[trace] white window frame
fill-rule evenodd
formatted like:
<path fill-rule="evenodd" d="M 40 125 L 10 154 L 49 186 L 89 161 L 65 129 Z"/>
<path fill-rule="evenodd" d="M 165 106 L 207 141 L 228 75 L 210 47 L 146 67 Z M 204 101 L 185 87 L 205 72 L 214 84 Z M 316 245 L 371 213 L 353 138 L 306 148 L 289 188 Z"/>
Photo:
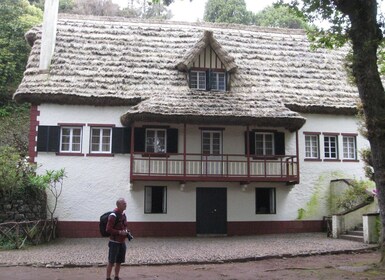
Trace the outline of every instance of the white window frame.
<path fill-rule="evenodd" d="M 93 153 L 105 153 L 110 154 L 112 151 L 112 128 L 108 127 L 91 127 L 90 140 L 90 152 Z M 94 142 L 94 136 L 93 132 L 97 130 L 99 130 L 99 139 L 98 143 Z M 109 134 L 107 138 L 108 139 L 108 143 L 103 142 L 106 138 L 104 135 L 104 131 L 109 131 Z M 108 150 L 104 151 L 103 148 L 105 144 L 108 144 Z M 98 148 L 94 150 L 94 145 L 96 145 L 97 143 Z"/>
<path fill-rule="evenodd" d="M 357 160 L 356 136 L 348 135 L 344 135 L 342 136 L 343 142 L 343 159 L 348 160 Z"/>
<path fill-rule="evenodd" d="M 147 128 L 145 134 L 145 152 L 156 153 L 167 153 L 167 129 L 151 128 Z M 162 148 L 157 145 L 155 145 L 155 143 L 159 137 L 158 136 L 158 132 L 160 132 L 160 131 L 164 132 L 164 151 L 163 151 L 160 149 Z M 148 133 L 149 131 L 153 131 L 154 133 L 154 143 L 153 148 L 154 146 L 154 151 L 149 152 L 148 137 L 149 139 Z"/>
<path fill-rule="evenodd" d="M 83 131 L 82 127 L 78 126 L 61 126 L 60 129 L 60 152 L 67 153 L 80 153 L 82 150 L 82 137 Z M 63 138 L 65 137 L 69 137 L 69 142 L 67 143 L 63 143 Z M 74 143 L 75 136 L 80 138 L 79 143 Z M 63 135 L 63 130 L 67 130 L 68 129 L 69 131 L 69 135 Z M 80 130 L 80 135 L 74 135 L 74 130 Z M 74 149 L 74 145 L 75 145 L 77 144 L 79 145 L 79 149 Z M 68 145 L 68 149 L 63 149 L 64 144 Z"/>
<path fill-rule="evenodd" d="M 324 135 L 324 159 L 338 159 L 338 135 Z M 331 140 L 334 139 L 334 141 L 335 147 L 332 146 L 333 141 Z M 333 149 L 334 147 L 335 151 L 333 153 Z M 334 154 L 335 154 L 335 156 L 331 155 Z M 328 154 L 330 155 L 327 155 Z"/>
<path fill-rule="evenodd" d="M 145 186 L 144 199 L 144 213 L 147 214 L 166 214 L 167 212 L 167 187 L 165 186 Z M 153 188 L 161 188 L 163 189 L 162 204 L 162 211 L 160 212 L 154 212 L 154 209 L 152 209 L 153 196 L 152 195 Z"/>
<path fill-rule="evenodd" d="M 202 154 L 208 155 L 212 155 L 217 156 L 222 154 L 222 131 L 214 130 L 202 130 Z M 218 134 L 219 136 L 219 149 L 216 151 L 214 151 L 214 134 Z M 204 146 L 205 140 L 207 140 L 209 141 L 208 146 L 209 144 L 209 151 L 205 151 L 205 147 Z"/>
<path fill-rule="evenodd" d="M 270 188 L 266 187 L 264 188 L 255 188 L 255 212 L 257 215 L 266 214 L 276 214 L 276 189 L 274 188 Z M 265 210 L 267 211 L 263 213 L 259 211 L 256 210 L 258 210 L 257 205 L 257 193 L 259 189 L 259 191 L 263 190 L 267 190 L 269 193 L 269 209 Z"/>
<path fill-rule="evenodd" d="M 310 159 L 318 159 L 320 158 L 319 153 L 319 135 L 317 134 L 308 134 L 306 135 L 305 136 L 305 158 Z"/>
<path fill-rule="evenodd" d="M 206 71 L 200 71 L 192 70 L 190 74 L 190 87 L 193 89 L 202 90 L 206 90 Z"/>
<path fill-rule="evenodd" d="M 274 133 L 270 132 L 255 132 L 255 144 L 254 142 L 255 150 L 255 155 L 258 156 L 274 156 L 275 154 L 275 142 Z M 263 140 L 262 141 L 262 149 L 263 153 L 261 154 L 257 152 L 259 149 L 259 147 L 257 147 L 257 135 L 262 135 Z M 272 141 L 271 154 L 268 154 L 267 151 L 268 147 L 267 146 L 266 136 L 269 136 L 267 135 L 272 136 Z"/>
<path fill-rule="evenodd" d="M 211 89 L 213 90 L 222 91 L 226 91 L 226 76 L 225 72 L 211 72 L 210 79 L 211 77 Z M 221 88 L 222 82 L 223 84 L 223 88 Z"/>

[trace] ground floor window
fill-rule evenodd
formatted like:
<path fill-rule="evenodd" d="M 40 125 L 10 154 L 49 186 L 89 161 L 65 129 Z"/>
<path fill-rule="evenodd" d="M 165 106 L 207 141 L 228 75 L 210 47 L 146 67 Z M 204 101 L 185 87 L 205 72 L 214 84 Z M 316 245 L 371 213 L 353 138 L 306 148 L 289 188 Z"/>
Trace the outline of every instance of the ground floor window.
<path fill-rule="evenodd" d="M 275 188 L 256 188 L 255 190 L 256 214 L 275 214 L 276 212 Z"/>
<path fill-rule="evenodd" d="M 146 186 L 145 189 L 145 213 L 166 213 L 167 211 L 166 207 L 167 203 L 167 188 L 163 186 Z"/>

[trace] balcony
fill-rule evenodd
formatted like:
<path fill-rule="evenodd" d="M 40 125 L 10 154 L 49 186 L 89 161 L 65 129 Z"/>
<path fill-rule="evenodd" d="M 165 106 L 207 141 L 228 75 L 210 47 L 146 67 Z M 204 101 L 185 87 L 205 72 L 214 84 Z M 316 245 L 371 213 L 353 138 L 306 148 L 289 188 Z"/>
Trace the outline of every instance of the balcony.
<path fill-rule="evenodd" d="M 299 180 L 299 171 L 298 167 L 297 156 L 288 155 L 280 156 L 254 158 L 241 155 L 224 154 L 220 155 L 184 154 L 154 154 L 132 153 L 131 162 L 131 181 L 178 181 L 182 182 L 189 181 L 220 181 L 233 182 L 237 181 L 242 182 L 276 182 L 297 183 Z"/>

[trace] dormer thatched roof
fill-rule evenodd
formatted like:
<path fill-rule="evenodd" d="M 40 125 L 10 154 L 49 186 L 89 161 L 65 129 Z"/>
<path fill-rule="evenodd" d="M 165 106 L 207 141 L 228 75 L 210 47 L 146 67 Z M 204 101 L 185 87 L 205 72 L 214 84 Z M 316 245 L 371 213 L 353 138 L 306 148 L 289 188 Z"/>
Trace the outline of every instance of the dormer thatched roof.
<path fill-rule="evenodd" d="M 347 50 L 310 50 L 310 44 L 302 31 L 296 30 L 266 29 L 241 25 L 195 24 L 168 22 L 143 22 L 124 19 L 95 18 L 81 19 L 67 16 L 59 19 L 54 56 L 48 74 L 38 72 L 41 37 L 41 28 L 34 28 L 26 36 L 29 42 L 33 45 L 24 78 L 14 96 L 15 100 L 37 103 L 82 104 L 110 106 L 127 105 L 127 113 L 120 118 L 125 125 L 135 120 L 207 123 L 250 124 L 285 127 L 291 130 L 299 129 L 306 120 L 296 112 L 346 114 L 355 113 L 358 96 L 357 88 L 350 84 L 342 64 Z M 233 72 L 230 76 L 230 92 L 208 92 L 189 89 L 186 74 L 183 70 L 197 52 L 207 45 L 211 45 L 223 60 L 228 70 Z"/>

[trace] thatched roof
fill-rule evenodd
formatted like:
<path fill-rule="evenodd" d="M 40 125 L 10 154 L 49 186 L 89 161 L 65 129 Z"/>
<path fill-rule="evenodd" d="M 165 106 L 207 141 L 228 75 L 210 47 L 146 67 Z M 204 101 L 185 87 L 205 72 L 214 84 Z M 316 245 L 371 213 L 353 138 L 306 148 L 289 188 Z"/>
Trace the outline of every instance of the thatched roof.
<path fill-rule="evenodd" d="M 296 112 L 346 114 L 355 112 L 358 96 L 357 89 L 349 83 L 343 65 L 346 50 L 330 50 L 320 49 L 312 51 L 304 33 L 296 30 L 270 29 L 237 25 L 203 24 L 193 24 L 169 22 L 142 22 L 123 19 L 109 19 L 103 18 L 79 19 L 66 17 L 59 19 L 55 51 L 49 73 L 38 72 L 41 37 L 41 28 L 33 28 L 26 36 L 33 46 L 24 78 L 14 96 L 16 100 L 37 103 L 83 104 L 98 105 L 127 105 L 127 114 L 122 116 L 122 124 L 128 124 L 135 120 L 201 123 L 256 124 L 271 126 L 282 126 L 292 130 L 301 127 L 306 120 Z M 196 55 L 209 44 L 213 48 L 231 73 L 231 90 L 226 92 L 212 92 L 189 90 L 186 69 Z"/>

